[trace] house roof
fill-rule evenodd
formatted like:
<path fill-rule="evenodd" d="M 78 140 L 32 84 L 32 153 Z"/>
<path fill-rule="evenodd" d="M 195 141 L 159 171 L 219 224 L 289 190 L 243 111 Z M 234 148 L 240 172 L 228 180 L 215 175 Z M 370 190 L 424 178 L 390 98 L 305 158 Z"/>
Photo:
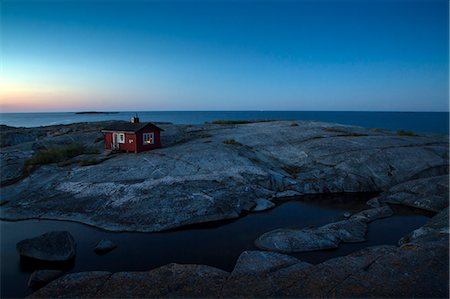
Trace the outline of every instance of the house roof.
<path fill-rule="evenodd" d="M 151 128 L 161 131 L 165 131 L 152 123 L 148 122 L 133 123 L 129 122 L 125 122 L 123 123 L 117 123 L 103 129 L 102 132 L 120 131 L 121 132 L 131 132 L 135 133 L 144 128 L 148 126 Z"/>

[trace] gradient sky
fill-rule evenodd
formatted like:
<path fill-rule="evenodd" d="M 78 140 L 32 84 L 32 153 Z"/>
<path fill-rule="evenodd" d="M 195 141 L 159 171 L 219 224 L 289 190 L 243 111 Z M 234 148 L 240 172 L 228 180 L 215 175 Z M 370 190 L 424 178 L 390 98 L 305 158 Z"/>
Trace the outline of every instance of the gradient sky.
<path fill-rule="evenodd" d="M 221 2 L 87 1 L 21 1 L 1 0 L 1 111 L 154 110 L 317 110 L 412 111 L 448 111 L 449 81 L 449 5 L 447 0 L 397 1 L 362 0 L 358 1 Z"/>

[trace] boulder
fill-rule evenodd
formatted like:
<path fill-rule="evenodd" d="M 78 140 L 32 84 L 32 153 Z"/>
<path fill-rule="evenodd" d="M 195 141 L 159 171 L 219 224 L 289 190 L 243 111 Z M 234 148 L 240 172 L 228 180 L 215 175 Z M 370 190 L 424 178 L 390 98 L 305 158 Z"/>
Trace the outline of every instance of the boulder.
<path fill-rule="evenodd" d="M 277 229 L 266 233 L 260 236 L 254 243 L 258 248 L 282 252 L 299 252 L 319 250 L 337 248 L 340 242 L 361 242 L 365 241 L 365 236 L 367 228 L 367 224 L 362 221 L 351 219 L 328 224 L 318 228 L 286 229 Z"/>
<path fill-rule="evenodd" d="M 253 207 L 252 211 L 258 212 L 256 211 L 262 211 L 270 209 L 276 206 L 275 205 L 275 204 L 267 199 L 259 198 L 260 199 L 256 199 L 255 203 L 256 203 L 255 207 Z"/>
<path fill-rule="evenodd" d="M 55 270 L 35 270 L 31 275 L 28 281 L 28 287 L 32 288 L 36 288 L 41 287 L 50 282 L 63 275 L 65 271 Z"/>
<path fill-rule="evenodd" d="M 54 232 L 49 232 L 34 238 L 22 240 L 16 244 L 16 251 L 22 256 L 38 260 L 53 262 L 58 262 L 67 261 L 75 257 L 76 251 L 76 244 L 74 239 L 70 233 L 66 231 L 52 231 Z"/>
<path fill-rule="evenodd" d="M 103 239 L 105 240 L 100 240 L 95 247 L 94 250 L 97 254 L 103 254 L 108 252 L 116 248 L 117 246 L 116 244 L 109 240 Z"/>

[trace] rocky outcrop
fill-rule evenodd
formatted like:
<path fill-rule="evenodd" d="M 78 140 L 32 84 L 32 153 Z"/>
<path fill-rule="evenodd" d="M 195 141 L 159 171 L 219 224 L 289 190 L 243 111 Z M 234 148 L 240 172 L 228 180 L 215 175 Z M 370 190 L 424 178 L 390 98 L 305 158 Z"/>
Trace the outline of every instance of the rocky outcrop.
<path fill-rule="evenodd" d="M 219 269 L 203 265 L 190 265 L 171 264 L 146 272 L 120 272 L 112 274 L 108 272 L 89 272 L 69 274 L 49 284 L 35 293 L 28 298 L 144 298 L 172 298 L 181 297 L 198 298 L 213 297 L 217 298 L 220 294 L 222 286 L 229 275 L 229 273 Z"/>
<path fill-rule="evenodd" d="M 46 233 L 37 237 L 23 240 L 17 243 L 16 248 L 17 252 L 22 256 L 38 260 L 52 262 L 60 262 L 67 261 L 75 257 L 76 251 L 76 245 L 75 241 L 70 233 L 66 231 L 57 231 Z"/>
<path fill-rule="evenodd" d="M 378 201 L 409 206 L 435 212 L 437 212 L 449 206 L 449 175 L 442 175 L 440 176 L 436 176 L 408 181 L 393 187 L 379 197 Z"/>
<path fill-rule="evenodd" d="M 449 235 L 450 231 L 449 226 L 449 208 L 444 209 L 432 218 L 427 224 L 422 227 L 417 229 L 405 236 L 400 239 L 399 245 L 403 245 L 411 243 L 421 243 L 435 241 L 439 241 L 444 243 L 442 244 L 448 244 L 449 240 Z"/>
<path fill-rule="evenodd" d="M 146 272 L 122 272 L 114 274 L 99 272 L 69 274 L 55 281 L 33 294 L 30 298 L 56 297 L 61 298 L 85 297 L 94 298 L 136 298 L 215 297 L 234 298 L 238 297 L 277 298 L 285 297 L 302 298 L 348 298 L 375 297 L 402 298 L 433 297 L 444 298 L 448 296 L 448 248 L 440 243 L 432 242 L 406 247 L 384 246 L 371 247 L 346 256 L 332 259 L 317 265 L 312 265 L 282 254 L 253 251 L 242 252 L 231 274 L 208 266 L 171 264 Z"/>
<path fill-rule="evenodd" d="M 282 252 L 301 252 L 337 248 L 340 242 L 345 242 L 350 243 L 357 242 L 361 242 L 365 241 L 365 236 L 367 229 L 367 224 L 363 221 L 350 219 L 329 224 L 316 228 L 291 229 L 287 228 L 273 230 L 262 235 L 254 242 L 258 248 Z"/>
<path fill-rule="evenodd" d="M 193 126 L 173 125 L 163 125 L 162 148 L 138 154 L 120 154 L 97 165 L 83 166 L 72 164 L 64 166 L 50 165 L 42 166 L 26 178 L 2 189 L 1 219 L 12 220 L 35 218 L 77 221 L 113 231 L 161 231 L 189 224 L 240 217 L 241 212 L 271 206 L 267 202 L 261 207 L 261 199 L 270 200 L 274 198 L 301 194 L 316 193 L 383 191 L 413 179 L 425 179 L 434 176 L 448 173 L 448 138 L 443 135 L 398 136 L 388 132 L 375 132 L 364 128 L 317 122 L 298 122 L 298 126 L 290 126 L 291 122 L 278 121 L 237 125 L 206 124 Z M 98 138 L 101 125 L 97 124 L 76 124 L 68 126 L 44 127 L 45 135 L 22 145 L 17 138 L 13 145 L 2 148 L 2 152 L 7 153 L 14 150 L 41 145 L 83 141 L 101 149 L 102 142 L 93 143 Z M 236 141 L 226 144 L 226 140 Z"/>

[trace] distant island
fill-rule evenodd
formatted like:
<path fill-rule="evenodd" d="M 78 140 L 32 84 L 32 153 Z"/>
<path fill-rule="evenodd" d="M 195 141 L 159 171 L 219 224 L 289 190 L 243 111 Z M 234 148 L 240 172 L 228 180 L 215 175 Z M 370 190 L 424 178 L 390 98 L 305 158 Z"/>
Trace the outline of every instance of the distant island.
<path fill-rule="evenodd" d="M 83 111 L 79 112 L 75 112 L 75 114 L 116 114 L 120 112 L 107 112 L 91 111 Z"/>

